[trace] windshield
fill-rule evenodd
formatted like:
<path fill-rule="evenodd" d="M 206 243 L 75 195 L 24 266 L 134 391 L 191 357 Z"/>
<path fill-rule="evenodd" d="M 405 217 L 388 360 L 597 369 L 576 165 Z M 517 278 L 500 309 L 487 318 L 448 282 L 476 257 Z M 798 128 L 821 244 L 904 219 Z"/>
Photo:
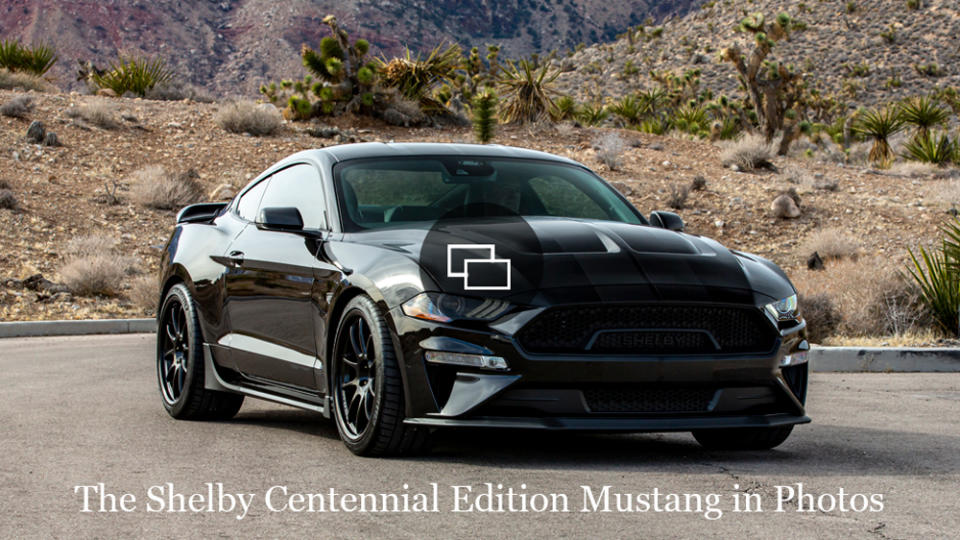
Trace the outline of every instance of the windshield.
<path fill-rule="evenodd" d="M 389 158 L 351 161 L 338 165 L 334 171 L 344 230 L 354 231 L 413 222 L 432 222 L 441 218 L 478 217 L 497 215 L 546 216 L 606 220 L 642 225 L 645 221 L 633 207 L 596 176 L 583 168 L 550 161 L 453 156 L 445 157 Z"/>

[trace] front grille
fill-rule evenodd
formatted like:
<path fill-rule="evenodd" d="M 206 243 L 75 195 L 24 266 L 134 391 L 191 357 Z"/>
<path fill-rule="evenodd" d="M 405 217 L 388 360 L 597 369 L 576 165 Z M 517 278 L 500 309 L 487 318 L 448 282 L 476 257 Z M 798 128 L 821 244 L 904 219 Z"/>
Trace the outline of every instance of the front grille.
<path fill-rule="evenodd" d="M 599 387 L 583 389 L 584 397 L 591 413 L 694 413 L 707 412 L 716 390 L 708 388 L 673 388 Z"/>
<path fill-rule="evenodd" d="M 570 306 L 551 308 L 543 312 L 522 328 L 517 335 L 518 343 L 529 353 L 640 355 L 762 353 L 771 352 L 778 335 L 759 310 L 751 307 L 688 305 L 631 304 L 600 306 Z"/>

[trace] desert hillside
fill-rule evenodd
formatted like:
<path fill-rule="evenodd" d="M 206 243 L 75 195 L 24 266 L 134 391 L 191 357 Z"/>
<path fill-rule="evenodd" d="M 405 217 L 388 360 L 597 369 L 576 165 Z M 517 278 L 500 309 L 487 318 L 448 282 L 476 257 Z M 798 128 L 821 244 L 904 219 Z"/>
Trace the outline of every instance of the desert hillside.
<path fill-rule="evenodd" d="M 61 88 L 80 87 L 74 82 L 78 58 L 105 67 L 119 55 L 162 55 L 184 81 L 220 95 L 254 95 L 264 79 L 278 79 L 298 72 L 300 63 L 297 53 L 304 42 L 315 47 L 328 32 L 321 19 L 332 13 L 357 37 L 368 39 L 376 55 L 398 56 L 406 46 L 418 53 L 448 41 L 467 47 L 498 43 L 511 58 L 554 49 L 572 49 L 579 44 L 609 41 L 629 26 L 686 12 L 698 2 L 693 0 L 598 2 L 588 0 L 430 1 L 373 2 L 358 0 L 297 0 L 278 2 L 267 0 L 223 0 L 199 2 L 175 0 L 124 0 L 105 2 L 94 0 L 12 0 L 0 4 L 0 35 L 26 43 L 45 42 L 54 45 L 62 57 L 53 71 Z"/>
<path fill-rule="evenodd" d="M 0 117 L 0 179 L 15 203 L 0 211 L 0 320 L 144 316 L 150 310 L 131 287 L 139 279 L 152 285 L 161 247 L 173 224 L 175 211 L 148 208 L 138 194 L 142 184 L 188 173 L 207 195 L 229 197 L 233 187 L 240 186 L 276 160 L 301 149 L 358 141 L 474 141 L 469 128 L 399 128 L 349 114 L 323 123 L 284 123 L 274 135 L 261 137 L 225 132 L 214 119 L 224 105 L 108 98 L 70 94 L 30 94 L 33 109 L 23 118 Z M 904 165 L 882 173 L 863 164 L 840 166 L 801 157 L 774 158 L 775 171 L 738 172 L 721 165 L 721 148 L 714 144 L 613 129 L 579 128 L 569 124 L 539 124 L 528 127 L 501 127 L 494 142 L 535 148 L 577 159 L 617 184 L 643 212 L 661 209 L 678 211 L 688 224 L 688 232 L 714 237 L 732 248 L 757 253 L 784 266 L 804 294 L 854 295 L 853 301 L 890 284 L 906 259 L 907 248 L 934 240 L 937 227 L 960 201 L 960 182 L 950 169 Z M 117 260 L 122 260 L 129 278 L 113 295 L 74 294 L 59 286 L 72 241 L 91 234 L 116 241 Z M 793 219 L 778 218 L 771 209 L 772 200 L 792 189 L 802 214 Z M 63 146 L 51 147 L 29 143 L 24 137 L 32 121 L 41 121 Z M 806 261 L 815 250 L 826 258 L 826 270 L 808 271 Z M 0 90 L 0 103 L 7 103 L 21 94 Z"/>
<path fill-rule="evenodd" d="M 821 0 L 817 1 L 773 0 L 758 2 L 751 0 L 716 0 L 702 3 L 702 7 L 662 25 L 638 27 L 614 42 L 594 45 L 577 52 L 563 62 L 568 72 L 559 77 L 560 89 L 583 100 L 601 100 L 605 97 L 618 98 L 633 91 L 655 86 L 648 72 L 666 70 L 680 73 L 695 69 L 701 70 L 701 87 L 718 94 L 735 95 L 738 89 L 735 69 L 719 60 L 721 50 L 733 44 L 747 45 L 754 36 L 735 32 L 738 22 L 747 14 L 761 11 L 769 18 L 783 11 L 800 23 L 789 41 L 777 43 L 771 57 L 793 65 L 811 79 L 810 84 L 825 94 L 837 96 L 852 107 L 889 101 L 912 95 L 928 93 L 935 88 L 960 85 L 960 49 L 955 41 L 960 32 L 960 4 L 953 0 Z"/>

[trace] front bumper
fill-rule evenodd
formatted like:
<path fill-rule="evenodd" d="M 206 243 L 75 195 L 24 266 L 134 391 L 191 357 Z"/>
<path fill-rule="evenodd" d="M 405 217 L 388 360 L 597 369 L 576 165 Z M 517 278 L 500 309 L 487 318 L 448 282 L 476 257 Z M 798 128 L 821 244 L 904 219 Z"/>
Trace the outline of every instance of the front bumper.
<path fill-rule="evenodd" d="M 645 418 L 571 417 L 489 417 L 443 418 L 436 417 L 410 418 L 404 421 L 408 424 L 435 427 L 539 429 L 550 430 L 654 432 L 687 431 L 705 429 L 774 427 L 807 423 L 811 421 L 809 417 L 786 414 L 770 414 L 749 416 Z"/>
<path fill-rule="evenodd" d="M 803 324 L 781 332 L 773 351 L 758 355 L 626 356 L 578 355 L 538 355 L 525 353 L 510 334 L 479 328 L 463 328 L 414 319 L 392 311 L 391 319 L 402 358 L 408 424 L 436 427 L 485 427 L 559 430 L 644 431 L 686 431 L 716 428 L 772 427 L 811 422 L 804 410 L 808 365 L 780 366 L 784 356 L 797 352 L 806 336 Z M 423 353 L 445 340 L 476 346 L 478 351 L 508 359 L 510 369 L 505 373 L 492 373 L 470 368 L 426 364 Z"/>

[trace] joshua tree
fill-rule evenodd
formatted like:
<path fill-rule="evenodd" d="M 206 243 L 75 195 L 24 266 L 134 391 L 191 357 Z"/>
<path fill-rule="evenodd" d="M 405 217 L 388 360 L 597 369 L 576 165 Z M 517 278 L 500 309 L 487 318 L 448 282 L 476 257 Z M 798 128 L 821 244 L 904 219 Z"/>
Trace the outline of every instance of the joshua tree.
<path fill-rule="evenodd" d="M 853 131 L 873 139 L 874 143 L 869 154 L 869 159 L 873 162 L 885 167 L 893 161 L 894 155 L 888 141 L 889 137 L 903 130 L 904 126 L 904 121 L 898 108 L 893 106 L 888 106 L 881 109 L 875 109 L 860 111 L 854 121 L 852 127 Z"/>
<path fill-rule="evenodd" d="M 311 90 L 319 99 L 320 112 L 326 114 L 333 113 L 337 103 L 343 103 L 345 110 L 356 111 L 363 107 L 371 107 L 374 101 L 373 88 L 376 76 L 376 66 L 371 63 L 365 63 L 364 58 L 370 47 L 369 42 L 363 39 L 358 39 L 351 44 L 348 34 L 338 26 L 336 19 L 333 15 L 328 15 L 322 21 L 330 27 L 333 36 L 321 40 L 319 52 L 303 44 L 301 51 L 304 66 L 316 77 L 318 82 L 312 85 Z"/>
<path fill-rule="evenodd" d="M 918 96 L 905 101 L 900 106 L 900 111 L 901 117 L 905 123 L 915 126 L 915 136 L 918 138 L 926 137 L 929 133 L 931 128 L 945 123 L 949 117 L 949 113 L 945 108 L 941 107 L 938 100 L 924 96 Z"/>
<path fill-rule="evenodd" d="M 776 43 L 789 39 L 792 30 L 796 29 L 796 24 L 787 13 L 780 13 L 773 22 L 768 23 L 762 13 L 755 13 L 741 20 L 737 31 L 754 34 L 754 45 L 749 57 L 736 45 L 723 50 L 722 57 L 736 68 L 741 85 L 747 93 L 756 115 L 756 122 L 767 141 L 771 141 L 782 131 L 782 137 L 778 152 L 781 156 L 786 154 L 792 141 L 801 133 L 800 110 L 803 106 L 805 86 L 802 75 L 790 67 L 774 60 L 767 59 Z M 745 118 L 742 123 L 750 129 L 753 124 Z"/>

